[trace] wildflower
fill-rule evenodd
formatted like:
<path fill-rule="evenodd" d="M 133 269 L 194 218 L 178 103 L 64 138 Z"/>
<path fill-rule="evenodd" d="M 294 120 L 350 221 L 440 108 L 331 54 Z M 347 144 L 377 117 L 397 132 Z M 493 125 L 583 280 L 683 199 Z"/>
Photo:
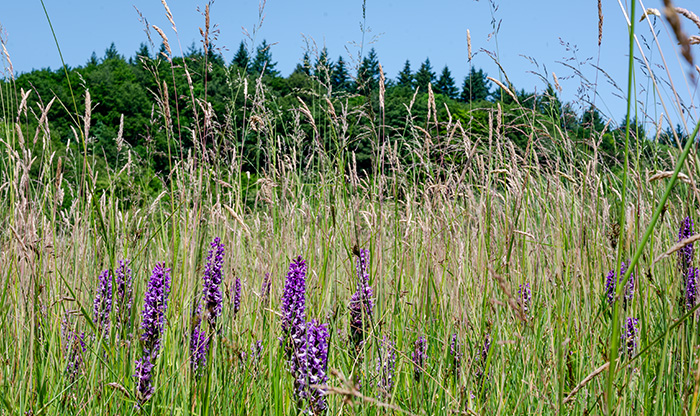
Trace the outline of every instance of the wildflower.
<path fill-rule="evenodd" d="M 163 263 L 157 263 L 150 278 L 144 302 L 144 309 L 142 313 L 142 333 L 141 337 L 142 345 L 142 358 L 136 361 L 136 372 L 134 376 L 137 380 L 137 397 L 141 405 L 152 397 L 154 390 L 152 385 L 151 372 L 160 350 L 161 340 L 165 327 L 165 315 L 167 308 L 170 289 L 170 269 L 166 269 Z"/>
<path fill-rule="evenodd" d="M 64 348 L 66 356 L 66 372 L 70 380 L 73 381 L 77 376 L 81 369 L 83 362 L 83 355 L 86 351 L 85 337 L 85 333 L 70 330 L 67 326 L 67 321 L 63 321 L 63 329 L 65 341 L 65 346 Z"/>
<path fill-rule="evenodd" d="M 632 358 L 637 347 L 637 333 L 638 319 L 629 317 L 626 320 L 625 331 L 622 335 L 622 343 L 626 348 L 628 358 Z"/>
<path fill-rule="evenodd" d="M 315 320 L 313 320 L 307 324 L 306 364 L 305 373 L 308 392 L 307 394 L 310 408 L 313 414 L 321 414 L 325 412 L 327 408 L 327 404 L 325 398 L 325 393 L 322 389 L 313 386 L 324 385 L 328 382 L 327 372 L 328 358 L 328 345 L 329 333 L 326 325 L 320 324 Z"/>
<path fill-rule="evenodd" d="M 369 275 L 368 271 L 369 261 L 369 251 L 365 249 L 361 249 L 356 264 L 356 271 L 358 280 L 356 292 L 352 295 L 349 306 L 350 314 L 350 336 L 357 351 L 364 341 L 364 330 L 367 325 L 367 321 L 371 319 L 373 312 L 373 303 L 372 299 L 373 293 L 372 289 L 369 284 Z"/>
<path fill-rule="evenodd" d="M 519 285 L 518 296 L 521 303 L 522 310 L 525 317 L 529 316 L 530 309 L 531 295 L 530 284 L 528 283 Z"/>
<path fill-rule="evenodd" d="M 304 335 L 306 323 L 305 301 L 306 273 L 307 267 L 302 257 L 298 256 L 295 260 L 290 263 L 289 270 L 286 279 L 282 301 L 282 330 L 283 334 L 282 339 L 288 359 L 291 359 L 294 354 L 301 354 L 305 339 Z"/>
<path fill-rule="evenodd" d="M 116 295 L 115 304 L 115 311 L 117 314 L 117 324 L 124 328 L 126 327 L 131 315 L 133 300 L 133 284 L 132 271 L 129 267 L 129 260 L 119 260 L 119 266 L 115 272 Z"/>
<path fill-rule="evenodd" d="M 190 339 L 190 361 L 192 372 L 197 375 L 201 375 L 201 369 L 205 368 L 206 364 L 206 357 L 208 349 L 208 340 L 205 331 L 201 328 L 202 317 L 201 304 L 198 303 L 196 308 L 194 308 L 192 316 L 192 329 Z"/>
<path fill-rule="evenodd" d="M 211 249 L 208 255 L 204 273 L 203 284 L 203 297 L 207 315 L 207 320 L 211 328 L 216 328 L 216 319 L 220 316 L 222 309 L 222 296 L 220 287 L 222 280 L 222 274 L 224 250 L 224 244 L 220 243 L 220 238 L 216 237 L 210 245 Z"/>
<path fill-rule="evenodd" d="M 695 305 L 697 298 L 697 288 L 698 268 L 689 267 L 685 276 L 685 305 L 687 310 L 691 310 Z"/>
<path fill-rule="evenodd" d="M 414 377 L 416 381 L 419 381 L 422 373 L 425 366 L 425 362 L 427 358 L 427 342 L 425 337 L 419 336 L 414 344 L 414 350 L 412 354 L 412 360 L 414 367 Z"/>
<path fill-rule="evenodd" d="M 383 395 L 387 398 L 390 394 L 394 383 L 394 377 L 396 362 L 396 355 L 395 344 L 386 336 L 384 336 L 381 342 L 380 356 L 378 361 L 377 370 L 379 374 L 378 386 Z"/>
<path fill-rule="evenodd" d="M 240 278 L 236 277 L 234 285 L 234 291 L 233 304 L 234 304 L 233 308 L 234 316 L 237 315 L 238 311 L 240 310 L 241 292 L 241 285 Z"/>
<path fill-rule="evenodd" d="M 151 357 L 148 355 L 144 355 L 142 359 L 136 361 L 136 372 L 134 376 L 137 380 L 137 387 L 136 385 L 137 396 L 140 404 L 144 403 L 150 399 L 154 392 L 154 388 L 152 384 L 152 371 L 154 366 L 151 361 Z"/>
<path fill-rule="evenodd" d="M 679 267 L 684 276 L 686 275 L 688 268 L 690 268 L 692 263 L 694 251 L 693 244 L 691 243 L 678 250 L 678 261 Z M 681 224 L 678 241 L 691 237 L 694 233 L 693 226 L 693 222 L 690 217 L 686 217 L 682 220 Z"/>
<path fill-rule="evenodd" d="M 461 352 L 461 346 L 457 334 L 453 333 L 451 338 L 450 347 L 450 355 L 452 359 L 452 368 L 453 374 L 456 379 L 459 375 L 459 372 L 461 364 L 462 353 Z"/>
<path fill-rule="evenodd" d="M 271 286 L 271 282 L 270 275 L 269 273 L 265 273 L 260 292 L 261 294 L 261 303 L 262 305 L 266 305 L 268 304 Z"/>
<path fill-rule="evenodd" d="M 142 330 L 141 341 L 143 341 L 144 349 L 156 355 L 160 349 L 161 336 L 164 330 L 165 317 L 170 289 L 170 269 L 166 269 L 163 263 L 157 263 L 150 278 L 144 302 L 144 309 L 142 313 Z"/>
<path fill-rule="evenodd" d="M 617 277 L 614 270 L 610 270 L 606 277 L 605 288 L 608 303 L 612 305 L 615 299 L 617 283 L 621 283 L 627 270 L 628 265 L 622 262 L 619 277 Z M 632 301 L 635 287 L 635 276 L 632 272 L 625 288 L 624 299 L 624 306 L 626 307 L 628 303 Z"/>
<path fill-rule="evenodd" d="M 111 275 L 108 270 L 104 270 L 99 277 L 99 284 L 97 293 L 94 299 L 94 318 L 95 324 L 100 332 L 103 334 L 109 330 L 110 320 L 110 314 L 112 306 L 112 282 Z"/>
<path fill-rule="evenodd" d="M 251 355 L 256 362 L 260 360 L 262 356 L 263 350 L 263 341 L 261 340 L 257 340 L 251 347 Z"/>

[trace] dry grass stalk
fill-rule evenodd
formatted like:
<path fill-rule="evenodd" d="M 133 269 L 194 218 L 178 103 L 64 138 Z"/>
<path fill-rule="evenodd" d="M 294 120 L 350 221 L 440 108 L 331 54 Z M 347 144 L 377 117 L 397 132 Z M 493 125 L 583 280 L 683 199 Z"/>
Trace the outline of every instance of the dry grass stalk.
<path fill-rule="evenodd" d="M 19 122 L 20 117 L 23 113 L 26 118 L 27 108 L 27 100 L 32 90 L 32 89 L 26 91 L 25 92 L 23 88 L 20 91 L 21 99 L 19 107 L 18 106 L 17 117 L 16 122 Z"/>
<path fill-rule="evenodd" d="M 518 102 L 517 98 L 511 90 L 502 83 L 494 78 L 487 76 L 487 80 L 488 79 L 493 82 L 502 89 L 517 102 Z"/>
<path fill-rule="evenodd" d="M 204 50 L 204 55 L 207 56 L 209 48 L 209 40 L 210 18 L 210 3 L 207 3 L 205 10 L 205 29 L 199 28 L 200 33 L 203 38 Z"/>
<path fill-rule="evenodd" d="M 689 37 L 689 43 L 692 45 L 700 44 L 700 36 L 696 35 L 694 35 Z M 697 69 L 697 66 L 696 67 Z"/>
<path fill-rule="evenodd" d="M 1 41 L 0 44 L 2 47 L 3 53 L 7 62 L 9 66 L 9 70 L 12 81 L 14 81 L 14 71 L 12 61 L 11 61 L 9 53 L 6 48 L 5 43 L 4 41 Z"/>
<path fill-rule="evenodd" d="M 171 12 L 168 5 L 165 0 L 161 0 L 166 12 L 166 15 L 172 26 L 173 30 L 177 33 L 177 29 Z"/>
<path fill-rule="evenodd" d="M 379 82 L 379 103 L 382 114 L 384 113 L 385 105 L 385 77 L 381 63 L 378 64 L 379 68 L 380 75 Z"/>
<path fill-rule="evenodd" d="M 677 10 L 673 5 L 672 0 L 664 0 L 665 7 L 664 12 L 667 20 L 671 26 L 677 39 L 681 46 L 681 52 L 686 61 L 692 66 L 693 64 L 693 58 L 691 53 L 689 40 L 685 32 L 683 32 Z"/>
<path fill-rule="evenodd" d="M 665 252 L 660 255 L 654 260 L 654 264 L 663 259 L 670 256 L 675 252 L 683 248 L 688 245 L 692 244 L 700 239 L 700 234 L 695 234 L 691 236 L 680 241 L 672 246 Z"/>
<path fill-rule="evenodd" d="M 56 99 L 55 95 L 43 109 L 41 106 L 41 104 L 39 104 L 41 111 L 41 113 L 33 142 L 36 144 L 40 130 L 45 132 L 47 138 L 49 135 L 49 130 L 48 113 L 51 107 Z M 88 124 L 86 127 L 87 128 L 86 133 L 89 131 L 89 126 L 90 116 L 86 107 L 86 120 Z M 88 95 L 87 99 L 89 99 L 89 91 Z"/>
<path fill-rule="evenodd" d="M 693 12 L 686 9 L 680 7 L 676 7 L 675 10 L 677 13 L 685 17 L 690 20 L 700 29 L 700 17 L 699 17 L 694 13 Z"/>
<path fill-rule="evenodd" d="M 552 73 L 554 82 L 555 86 L 555 87 L 559 93 L 562 93 L 562 88 L 559 83 L 556 75 L 553 71 Z"/>
<path fill-rule="evenodd" d="M 83 134 L 84 132 L 84 139 L 88 141 L 91 121 L 91 98 L 89 90 L 86 91 L 85 102 L 84 127 Z"/>
<path fill-rule="evenodd" d="M 611 363 L 607 362 L 596 369 L 579 383 L 566 397 L 563 402 L 565 404 L 571 401 L 577 392 L 597 376 L 608 368 Z"/>
<path fill-rule="evenodd" d="M 471 40 L 470 31 L 471 30 L 467 29 L 467 37 L 468 55 L 468 61 L 470 61 L 471 63 L 472 57 L 472 49 Z"/>
<path fill-rule="evenodd" d="M 654 8 L 647 8 L 641 17 L 639 21 L 641 22 L 649 16 L 652 15 L 660 17 L 661 15 L 660 11 L 658 9 Z"/>
<path fill-rule="evenodd" d="M 598 0 L 598 46 L 600 47 L 602 43 L 603 29 L 603 21 L 604 17 L 602 9 L 602 0 Z"/>
<path fill-rule="evenodd" d="M 125 142 L 123 138 L 124 116 L 125 115 L 121 114 L 120 119 L 119 129 L 118 130 L 118 134 L 116 139 L 117 151 L 120 152 L 123 147 L 125 143 Z"/>
<path fill-rule="evenodd" d="M 170 62 L 172 62 L 171 58 L 172 54 L 172 53 L 168 40 L 167 36 L 165 34 L 162 29 L 155 25 L 152 25 L 153 29 L 160 35 L 163 41 L 164 46 L 168 54 L 164 57 Z"/>
<path fill-rule="evenodd" d="M 673 176 L 673 171 L 661 171 L 663 172 L 658 172 L 648 178 L 648 183 L 661 179 L 669 178 Z M 690 178 L 683 172 L 679 172 L 678 177 L 679 180 L 685 183 L 691 184 L 692 182 Z"/>

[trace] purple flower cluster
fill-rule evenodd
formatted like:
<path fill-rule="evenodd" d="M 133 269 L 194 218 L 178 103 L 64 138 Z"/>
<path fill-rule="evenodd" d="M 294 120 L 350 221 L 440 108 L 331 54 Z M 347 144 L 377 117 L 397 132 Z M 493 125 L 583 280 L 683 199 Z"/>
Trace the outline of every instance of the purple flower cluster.
<path fill-rule="evenodd" d="M 462 357 L 461 346 L 457 334 L 453 333 L 451 337 L 450 348 L 450 356 L 452 360 L 452 368 L 453 374 L 455 378 L 459 376 L 460 369 Z"/>
<path fill-rule="evenodd" d="M 268 305 L 269 301 L 270 292 L 271 288 L 271 284 L 270 273 L 265 273 L 265 275 L 262 283 L 260 292 L 261 300 L 261 304 L 264 307 Z"/>
<path fill-rule="evenodd" d="M 627 270 L 628 265 L 622 262 L 619 277 L 616 274 L 614 270 L 610 270 L 606 277 L 605 286 L 606 296 L 609 304 L 613 304 L 615 299 L 617 283 L 621 283 Z M 624 306 L 627 306 L 628 303 L 632 301 L 634 295 L 635 285 L 635 276 L 632 272 L 625 288 L 624 299 Z"/>
<path fill-rule="evenodd" d="M 412 360 L 414 368 L 414 377 L 416 381 L 419 381 L 424 369 L 427 358 L 427 341 L 425 337 L 419 336 L 414 344 L 414 350 L 412 354 Z"/>
<path fill-rule="evenodd" d="M 98 290 L 94 299 L 94 321 L 97 328 L 100 333 L 103 334 L 109 331 L 110 321 L 110 314 L 112 307 L 112 278 L 108 269 L 102 272 L 99 277 Z"/>
<path fill-rule="evenodd" d="M 142 359 L 136 361 L 137 395 L 140 403 L 146 402 L 153 393 L 151 374 L 154 363 L 158 356 L 161 345 L 161 340 L 165 327 L 165 314 L 167 310 L 170 287 L 170 269 L 166 269 L 163 263 L 157 263 L 150 278 L 145 296 L 144 307 L 142 314 L 142 333 L 141 338 L 143 350 Z"/>
<path fill-rule="evenodd" d="M 327 373 L 328 355 L 328 344 L 329 334 L 327 326 L 323 324 L 319 324 L 317 320 L 313 320 L 307 324 L 307 341 L 305 354 L 307 361 L 305 370 L 306 376 L 305 386 L 308 390 L 308 395 L 309 407 L 313 414 L 318 415 L 324 413 L 328 407 L 325 398 L 325 392 L 314 386 L 325 385 L 328 381 Z"/>
<path fill-rule="evenodd" d="M 302 257 L 298 256 L 290 265 L 286 279 L 282 301 L 282 335 L 281 339 L 289 364 L 290 371 L 294 377 L 295 392 L 299 400 L 308 400 L 309 410 L 315 414 L 325 413 L 326 405 L 323 391 L 315 386 L 325 384 L 327 380 L 327 366 L 329 333 L 326 325 L 321 325 L 315 319 L 307 323 L 305 309 L 306 279 L 307 266 Z"/>
<path fill-rule="evenodd" d="M 694 252 L 693 244 L 692 243 L 685 246 L 678 251 L 678 262 L 681 272 L 685 275 L 691 266 Z M 690 237 L 694 234 L 693 225 L 693 220 L 689 217 L 687 217 L 682 220 L 679 232 L 678 242 Z"/>
<path fill-rule="evenodd" d="M 133 300 L 133 282 L 132 271 L 129 267 L 129 260 L 119 260 L 119 266 L 115 272 L 116 295 L 115 298 L 115 311 L 117 315 L 117 320 L 119 327 L 126 328 L 131 315 Z"/>
<path fill-rule="evenodd" d="M 241 282 L 239 277 L 236 277 L 235 279 L 234 286 L 233 305 L 233 309 L 234 317 L 238 313 L 240 309 L 241 295 Z"/>
<path fill-rule="evenodd" d="M 685 302 L 686 310 L 691 310 L 695 306 L 697 299 L 697 290 L 698 270 L 699 269 L 691 266 L 689 266 L 685 275 Z"/>
<path fill-rule="evenodd" d="M 218 236 L 210 243 L 211 249 L 208 255 L 204 273 L 203 292 L 203 297 L 207 315 L 207 320 L 211 328 L 216 328 L 216 319 L 220 316 L 222 309 L 222 295 L 221 290 L 224 249 L 224 244 L 222 244 Z"/>
<path fill-rule="evenodd" d="M 364 341 L 364 333 L 369 321 L 371 320 L 373 312 L 373 299 L 372 301 L 373 291 L 369 284 L 369 251 L 365 249 L 361 249 L 356 264 L 356 270 L 358 282 L 356 292 L 352 295 L 349 306 L 350 316 L 350 337 L 357 351 Z"/>
<path fill-rule="evenodd" d="M 206 365 L 206 357 L 209 345 L 206 333 L 202 328 L 202 317 L 201 304 L 198 303 L 196 308 L 194 308 L 192 316 L 192 329 L 190 339 L 190 361 L 192 372 L 197 376 L 201 375 L 203 369 Z"/>
<path fill-rule="evenodd" d="M 637 347 L 637 333 L 638 319 L 629 317 L 626 320 L 625 331 L 622 335 L 622 343 L 626 348 L 628 358 L 632 358 Z"/>
<path fill-rule="evenodd" d="M 525 317 L 528 317 L 530 312 L 531 294 L 530 284 L 528 283 L 519 285 L 518 295 L 522 310 Z"/>
<path fill-rule="evenodd" d="M 292 359 L 296 352 L 301 351 L 305 340 L 304 334 L 306 325 L 305 301 L 306 279 L 306 273 L 307 267 L 305 262 L 300 255 L 295 260 L 290 263 L 289 270 L 286 279 L 282 300 L 282 339 L 285 344 L 285 349 L 288 359 Z"/>
<path fill-rule="evenodd" d="M 86 351 L 85 337 L 85 333 L 69 330 L 67 321 L 63 321 L 63 329 L 65 346 L 64 348 L 66 356 L 66 372 L 70 380 L 74 381 L 81 369 L 83 362 L 83 355 Z"/>
<path fill-rule="evenodd" d="M 389 397 L 393 388 L 396 363 L 396 350 L 395 345 L 386 335 L 382 339 L 380 347 L 380 356 L 377 366 L 377 370 L 379 374 L 378 385 L 379 390 L 385 397 Z"/>

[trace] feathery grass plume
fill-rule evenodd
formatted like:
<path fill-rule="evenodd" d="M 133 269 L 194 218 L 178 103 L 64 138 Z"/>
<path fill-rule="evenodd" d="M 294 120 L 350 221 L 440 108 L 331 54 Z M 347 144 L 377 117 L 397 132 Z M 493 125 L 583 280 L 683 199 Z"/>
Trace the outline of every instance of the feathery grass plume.
<path fill-rule="evenodd" d="M 616 274 L 614 270 L 610 270 L 606 277 L 605 285 L 606 297 L 610 305 L 614 304 L 617 284 L 621 282 L 627 270 L 627 264 L 622 261 L 619 277 Z M 633 300 L 635 285 L 635 276 L 632 272 L 625 288 L 624 299 L 624 308 Z"/>
<path fill-rule="evenodd" d="M 114 302 L 117 324 L 122 328 L 127 328 L 131 316 L 133 303 L 133 280 L 132 271 L 129 267 L 129 260 L 119 260 L 119 266 L 115 272 L 115 276 L 116 292 Z M 131 333 L 131 329 L 128 328 L 129 332 L 128 337 Z"/>
<path fill-rule="evenodd" d="M 414 350 L 412 354 L 412 360 L 414 368 L 414 380 L 419 381 L 424 369 L 427 358 L 427 341 L 425 337 L 419 336 L 414 344 Z"/>
<path fill-rule="evenodd" d="M 110 314 L 112 307 L 112 278 L 108 269 L 105 269 L 100 275 L 98 279 L 98 289 L 94 299 L 94 321 L 99 333 L 104 334 L 109 331 L 110 323 Z"/>
<path fill-rule="evenodd" d="M 632 358 L 637 347 L 637 333 L 638 319 L 636 318 L 628 317 L 626 320 L 624 333 L 620 335 L 622 335 L 622 340 L 621 345 L 625 347 L 628 358 Z"/>
<path fill-rule="evenodd" d="M 315 415 L 320 415 L 326 412 L 327 408 L 324 391 L 316 386 L 325 385 L 328 381 L 327 373 L 328 359 L 328 344 L 329 334 L 327 326 L 314 319 L 307 323 L 306 366 L 304 373 L 306 377 L 306 385 L 308 389 L 307 395 L 309 406 L 309 410 Z"/>
<path fill-rule="evenodd" d="M 203 298 L 205 309 L 206 317 L 210 327 L 214 331 L 216 327 L 216 319 L 220 316 L 222 309 L 222 298 L 221 287 L 222 277 L 223 259 L 225 251 L 224 245 L 217 236 L 210 245 L 211 249 L 208 254 L 203 279 Z"/>
<path fill-rule="evenodd" d="M 358 282 L 356 291 L 352 296 L 349 304 L 350 316 L 350 337 L 356 352 L 360 349 L 364 341 L 365 335 L 365 331 L 369 326 L 373 313 L 373 291 L 369 284 L 369 251 L 365 249 L 360 249 L 356 263 L 356 270 Z"/>
<path fill-rule="evenodd" d="M 202 311 L 201 304 L 198 302 L 192 313 L 192 328 L 190 336 L 190 362 L 192 373 L 196 376 L 201 376 L 206 365 L 206 357 L 208 349 L 208 340 L 206 334 L 201 325 L 202 321 Z"/>
<path fill-rule="evenodd" d="M 684 276 L 687 275 L 688 270 L 691 266 L 694 255 L 694 250 L 693 243 L 690 243 L 678 250 L 678 265 L 681 272 Z M 694 235 L 694 225 L 693 221 L 690 217 L 686 217 L 682 220 L 679 232 L 678 241 L 681 241 Z"/>
<path fill-rule="evenodd" d="M 687 311 L 691 310 L 695 305 L 697 300 L 697 290 L 698 268 L 690 267 L 685 275 L 685 305 Z"/>
<path fill-rule="evenodd" d="M 233 307 L 233 312 L 235 317 L 238 313 L 240 309 L 241 295 L 241 285 L 240 278 L 236 276 L 234 284 Z"/>
<path fill-rule="evenodd" d="M 459 341 L 457 333 L 453 333 L 451 337 L 450 346 L 451 370 L 453 376 L 456 380 L 459 376 L 459 373 L 461 365 L 462 355 L 461 349 L 461 345 Z"/>
<path fill-rule="evenodd" d="M 270 273 L 265 273 L 265 274 L 261 287 L 260 293 L 261 299 L 261 303 L 264 307 L 268 305 L 271 287 L 271 284 Z"/>
<path fill-rule="evenodd" d="M 136 392 L 139 403 L 143 404 L 150 399 L 154 391 L 151 372 L 161 347 L 162 337 L 165 327 L 165 314 L 167 310 L 170 287 L 170 269 L 166 269 L 164 263 L 157 263 L 149 280 L 144 302 L 144 308 L 142 314 L 142 333 L 141 337 L 142 353 L 142 358 L 136 361 L 136 371 L 134 377 L 138 379 Z"/>
<path fill-rule="evenodd" d="M 530 310 L 531 296 L 531 291 L 529 282 L 527 283 L 519 285 L 518 293 L 518 297 L 522 308 L 523 314 L 525 318 L 529 317 Z"/>
<path fill-rule="evenodd" d="M 386 335 L 384 335 L 380 344 L 380 355 L 378 358 L 377 367 L 377 371 L 379 374 L 377 385 L 381 394 L 385 397 L 389 397 L 393 388 L 396 364 L 396 351 L 395 344 Z"/>

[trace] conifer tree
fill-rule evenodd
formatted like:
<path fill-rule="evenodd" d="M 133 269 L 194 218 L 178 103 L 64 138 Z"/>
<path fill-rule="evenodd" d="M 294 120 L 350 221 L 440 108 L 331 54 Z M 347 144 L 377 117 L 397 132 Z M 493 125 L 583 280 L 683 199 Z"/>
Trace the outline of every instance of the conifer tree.
<path fill-rule="evenodd" d="M 347 91 L 349 84 L 349 74 L 342 56 L 339 57 L 334 66 L 331 76 L 331 85 L 334 91 Z"/>
<path fill-rule="evenodd" d="M 435 73 L 433 72 L 431 64 L 429 58 L 426 59 L 421 65 L 419 69 L 416 73 L 414 77 L 415 81 L 415 85 L 423 92 L 427 92 L 428 84 L 435 82 Z"/>
<path fill-rule="evenodd" d="M 249 63 L 249 56 L 248 51 L 243 41 L 241 41 L 238 49 L 231 63 L 232 66 L 243 70 L 247 70 Z"/>
<path fill-rule="evenodd" d="M 461 101 L 467 102 L 487 100 L 491 93 L 486 75 L 482 69 L 476 70 L 472 67 L 467 77 L 465 77 L 460 97 Z"/>
<path fill-rule="evenodd" d="M 404 67 L 397 77 L 397 85 L 404 87 L 413 88 L 414 82 L 414 77 L 411 71 L 410 61 L 406 59 Z"/>
<path fill-rule="evenodd" d="M 365 95 L 369 95 L 370 92 L 378 87 L 379 75 L 379 65 L 375 49 L 373 47 L 366 58 L 364 58 L 358 70 L 356 82 L 356 89 L 358 93 Z"/>
<path fill-rule="evenodd" d="M 263 40 L 256 50 L 256 55 L 250 67 L 252 73 L 256 75 L 263 73 L 268 76 L 275 77 L 279 75 L 279 71 L 275 70 L 276 62 L 273 61 L 270 49 L 271 45 L 268 45 L 267 41 Z"/>
<path fill-rule="evenodd" d="M 435 86 L 437 92 L 446 96 L 453 99 L 457 98 L 458 92 L 456 85 L 455 87 L 455 82 L 448 67 L 446 65 L 442 71 L 440 77 L 437 82 Z"/>

